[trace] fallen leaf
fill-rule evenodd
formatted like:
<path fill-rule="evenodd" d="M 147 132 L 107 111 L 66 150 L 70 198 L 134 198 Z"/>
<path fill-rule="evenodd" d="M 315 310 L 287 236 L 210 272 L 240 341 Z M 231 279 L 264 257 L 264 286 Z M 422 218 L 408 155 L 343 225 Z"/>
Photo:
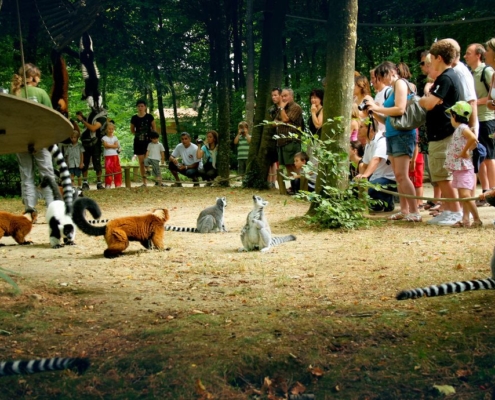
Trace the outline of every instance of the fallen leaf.
<path fill-rule="evenodd" d="M 323 370 L 318 367 L 312 367 L 310 364 L 309 370 L 312 375 L 319 377 L 323 376 L 324 373 Z"/>
<path fill-rule="evenodd" d="M 292 387 L 290 390 L 290 393 L 294 395 L 298 395 L 304 393 L 306 389 L 306 387 L 302 384 L 300 382 L 296 382 Z"/>
<path fill-rule="evenodd" d="M 449 385 L 433 385 L 433 389 L 434 388 L 441 394 L 447 395 L 454 394 L 456 393 L 455 388 Z"/>

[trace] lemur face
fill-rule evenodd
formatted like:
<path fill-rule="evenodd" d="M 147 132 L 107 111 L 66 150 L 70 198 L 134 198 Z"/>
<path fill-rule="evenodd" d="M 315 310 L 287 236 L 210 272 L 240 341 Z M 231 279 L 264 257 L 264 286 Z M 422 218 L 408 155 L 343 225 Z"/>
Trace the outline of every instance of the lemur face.
<path fill-rule="evenodd" d="M 268 205 L 268 202 L 263 200 L 261 197 L 254 195 L 253 196 L 253 201 L 255 206 L 263 208 L 264 207 Z"/>

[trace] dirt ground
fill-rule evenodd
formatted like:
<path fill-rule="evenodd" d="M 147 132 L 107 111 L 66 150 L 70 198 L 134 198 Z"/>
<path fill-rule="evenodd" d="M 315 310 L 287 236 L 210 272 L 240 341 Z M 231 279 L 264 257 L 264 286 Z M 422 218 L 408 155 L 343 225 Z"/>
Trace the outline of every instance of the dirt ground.
<path fill-rule="evenodd" d="M 199 324 L 203 330 L 213 329 L 213 322 L 198 322 L 198 318 L 220 318 L 214 337 L 194 337 L 195 346 L 207 348 L 221 331 L 231 338 L 263 332 L 263 320 L 269 317 L 282 333 L 291 326 L 291 339 L 288 343 L 270 342 L 305 362 L 322 363 L 320 355 L 312 353 L 298 337 L 296 322 L 287 323 L 293 313 L 303 314 L 316 331 L 320 323 L 332 317 L 334 336 L 346 323 L 346 318 L 381 316 L 404 312 L 406 323 L 418 326 L 415 319 L 427 314 L 432 303 L 454 312 L 459 308 L 458 300 L 423 299 L 409 302 L 397 302 L 394 297 L 398 290 L 455 280 L 482 278 L 490 275 L 489 262 L 493 246 L 493 222 L 495 207 L 479 208 L 484 228 L 467 230 L 398 222 L 386 222 L 374 228 L 351 232 L 312 230 L 302 219 L 309 206 L 275 190 L 257 193 L 270 202 L 266 210 L 273 236 L 295 234 L 298 240 L 274 248 L 265 255 L 259 252 L 239 253 L 241 229 L 252 206 L 253 191 L 240 188 L 164 188 L 150 187 L 91 191 L 87 194 L 97 201 L 105 218 L 143 214 L 155 207 L 165 207 L 170 211 L 170 225 L 194 227 L 200 210 L 215 203 L 216 197 L 226 196 L 228 204 L 224 215 L 228 233 L 206 234 L 165 232 L 166 252 L 147 251 L 134 241 L 120 258 L 104 259 L 105 242 L 102 237 L 90 237 L 78 231 L 75 245 L 53 250 L 49 247 L 48 230 L 40 204 L 41 217 L 29 236 L 34 245 L 19 246 L 9 237 L 0 240 L 1 266 L 20 274 L 13 277 L 22 289 L 21 296 L 12 296 L 10 286 L 0 280 L 0 305 L 10 322 L 0 327 L 9 333 L 0 336 L 2 359 L 86 354 L 93 360 L 93 372 L 107 375 L 116 368 L 111 359 L 125 350 L 134 351 L 147 341 L 143 338 L 134 341 L 126 336 L 129 332 L 144 332 L 159 324 L 173 331 L 191 330 Z M 169 368 L 182 362 L 197 369 L 204 365 L 183 347 L 178 353 L 168 355 Z M 476 306 L 490 309 L 493 293 L 480 292 L 463 295 L 468 299 L 467 314 Z M 341 376 L 330 383 L 342 398 L 373 398 L 373 383 L 367 383 L 366 391 L 346 396 Z M 19 199 L 2 199 L 0 210 L 12 212 L 23 211 Z M 34 324 L 22 310 L 26 306 L 43 327 L 22 328 L 22 318 L 28 324 Z M 232 354 L 222 359 L 222 348 L 229 348 L 224 342 L 218 350 L 216 362 L 223 363 L 232 358 Z M 103 389 L 93 393 L 86 388 L 86 396 L 106 397 Z M 415 398 L 415 388 L 402 392 L 403 398 Z M 217 398 L 248 398 L 225 393 Z M 317 333 L 323 337 L 330 335 L 328 326 Z M 49 392 L 38 393 L 39 398 L 50 398 Z M 362 328 L 364 333 L 372 329 L 373 323 Z M 391 328 L 397 334 L 403 325 Z M 25 395 L 37 392 L 19 390 Z M 423 211 L 424 220 L 428 220 L 428 213 Z"/>

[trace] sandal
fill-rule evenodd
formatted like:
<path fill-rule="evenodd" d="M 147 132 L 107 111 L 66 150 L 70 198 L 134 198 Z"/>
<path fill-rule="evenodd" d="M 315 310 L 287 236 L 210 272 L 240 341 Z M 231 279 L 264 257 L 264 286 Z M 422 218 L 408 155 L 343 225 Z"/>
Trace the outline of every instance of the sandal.
<path fill-rule="evenodd" d="M 483 222 L 481 220 L 479 221 L 473 221 L 470 226 L 470 228 L 481 228 L 483 226 Z"/>
<path fill-rule="evenodd" d="M 410 213 L 405 216 L 405 221 L 412 222 L 422 222 L 422 218 L 420 214 L 418 213 Z"/>
<path fill-rule="evenodd" d="M 433 210 L 435 211 L 430 211 L 429 215 L 431 215 L 431 216 L 435 217 L 441 214 L 443 210 Z"/>
<path fill-rule="evenodd" d="M 472 225 L 468 222 L 458 221 L 450 227 L 454 228 L 468 228 Z"/>
<path fill-rule="evenodd" d="M 437 202 L 434 206 L 430 207 L 430 211 L 436 211 L 440 210 L 441 206 L 441 205 L 440 201 L 438 204 Z"/>
<path fill-rule="evenodd" d="M 427 201 L 425 205 L 424 203 L 424 208 L 425 210 L 429 210 L 430 208 L 435 206 L 436 205 L 435 203 L 431 201 Z"/>
<path fill-rule="evenodd" d="M 393 214 L 386 219 L 391 220 L 401 220 L 405 218 L 407 216 L 404 213 L 400 212 Z"/>

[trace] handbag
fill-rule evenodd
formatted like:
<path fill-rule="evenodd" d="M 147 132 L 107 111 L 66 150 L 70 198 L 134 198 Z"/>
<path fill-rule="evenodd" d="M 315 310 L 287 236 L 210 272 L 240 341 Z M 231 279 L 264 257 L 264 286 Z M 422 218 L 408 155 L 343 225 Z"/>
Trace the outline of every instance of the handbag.
<path fill-rule="evenodd" d="M 394 117 L 390 116 L 390 123 L 392 127 L 396 130 L 403 131 L 409 131 L 418 128 L 426 123 L 426 110 L 419 105 L 420 98 L 413 89 L 408 81 L 404 79 L 412 95 L 408 98 L 406 107 L 405 111 L 403 115 Z"/>

